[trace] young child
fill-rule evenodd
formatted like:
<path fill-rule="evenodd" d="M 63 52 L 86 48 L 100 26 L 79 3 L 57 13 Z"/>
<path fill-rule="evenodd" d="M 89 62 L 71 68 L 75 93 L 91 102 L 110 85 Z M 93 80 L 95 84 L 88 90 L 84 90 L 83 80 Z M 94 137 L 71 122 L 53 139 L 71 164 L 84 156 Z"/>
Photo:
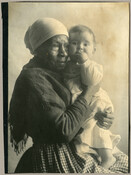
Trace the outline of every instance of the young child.
<path fill-rule="evenodd" d="M 72 104 L 78 96 L 82 93 L 83 89 L 83 85 L 88 87 L 95 85 L 100 84 L 103 76 L 103 67 L 95 62 L 91 60 L 96 48 L 95 42 L 95 38 L 94 34 L 91 29 L 87 27 L 82 25 L 77 25 L 79 26 L 72 27 L 69 32 L 69 53 L 70 61 L 68 62 L 64 72 L 64 81 L 66 85 L 72 94 Z M 113 146 L 116 146 L 120 139 L 120 135 L 114 135 L 108 130 L 101 128 L 97 125 L 97 121 L 94 117 L 97 112 L 101 112 L 112 113 L 113 111 L 113 106 L 111 101 L 106 91 L 101 88 L 93 97 L 90 104 L 93 113 L 89 116 L 87 116 L 87 120 L 84 124 L 82 128 L 83 128 L 83 132 L 77 135 L 74 141 L 76 148 L 77 152 L 82 155 L 86 155 L 87 152 L 92 148 L 96 150 L 98 154 L 101 158 L 101 165 L 106 168 L 108 168 L 114 164 L 116 160 L 112 153 Z"/>

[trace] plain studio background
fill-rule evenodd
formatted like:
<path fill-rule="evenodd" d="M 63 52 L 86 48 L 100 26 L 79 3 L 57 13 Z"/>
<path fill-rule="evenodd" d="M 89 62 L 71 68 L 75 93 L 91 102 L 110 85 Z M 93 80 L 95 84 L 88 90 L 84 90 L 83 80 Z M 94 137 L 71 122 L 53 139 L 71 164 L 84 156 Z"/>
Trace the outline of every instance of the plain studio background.
<path fill-rule="evenodd" d="M 9 98 L 8 96 L 9 103 L 11 97 L 15 82 L 24 64 L 26 64 L 32 56 L 29 51 L 25 46 L 24 41 L 24 36 L 27 29 L 33 22 L 39 18 L 48 17 L 55 18 L 63 22 L 66 27 L 69 28 L 74 25 L 79 24 L 87 25 L 89 27 L 94 31 L 96 37 L 97 45 L 97 49 L 93 59 L 104 66 L 104 76 L 102 86 L 108 93 L 114 105 L 115 113 L 114 112 L 115 119 L 111 129 L 113 133 L 121 135 L 121 140 L 117 147 L 127 154 L 128 154 L 128 132 L 129 128 L 128 117 L 129 113 L 128 104 L 129 99 L 128 88 L 129 54 L 129 8 L 128 3 L 67 3 L 9 3 L 9 45 L 8 69 L 9 83 Z M 9 152 L 8 159 L 9 173 L 13 172 L 19 159 L 22 154 L 18 156 L 16 155 L 11 146 L 9 141 Z M 27 143 L 26 150 L 32 143 L 30 137 Z"/>

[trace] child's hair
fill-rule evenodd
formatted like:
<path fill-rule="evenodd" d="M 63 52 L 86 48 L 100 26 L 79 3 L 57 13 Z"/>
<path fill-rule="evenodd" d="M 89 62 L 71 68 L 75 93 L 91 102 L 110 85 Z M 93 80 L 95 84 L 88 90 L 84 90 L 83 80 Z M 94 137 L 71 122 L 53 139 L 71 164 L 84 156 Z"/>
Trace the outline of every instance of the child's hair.
<path fill-rule="evenodd" d="M 95 36 L 93 32 L 89 27 L 82 25 L 75 25 L 77 26 L 72 26 L 74 27 L 70 28 L 69 33 L 69 37 L 71 33 L 76 33 L 77 32 L 81 33 L 84 32 L 88 32 L 92 35 L 94 44 L 96 44 Z"/>

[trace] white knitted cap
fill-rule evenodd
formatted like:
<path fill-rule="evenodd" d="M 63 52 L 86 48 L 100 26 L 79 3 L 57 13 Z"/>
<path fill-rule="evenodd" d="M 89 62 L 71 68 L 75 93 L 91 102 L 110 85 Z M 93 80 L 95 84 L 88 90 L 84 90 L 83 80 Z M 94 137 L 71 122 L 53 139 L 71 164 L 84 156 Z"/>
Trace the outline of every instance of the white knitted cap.
<path fill-rule="evenodd" d="M 51 18 L 42 18 L 44 19 L 39 19 L 32 24 L 28 29 L 25 35 L 25 37 L 24 39 L 26 47 L 30 49 L 31 53 L 33 54 L 34 52 L 39 46 L 52 37 L 57 35 L 61 35 L 62 34 L 67 36 L 68 38 L 68 32 L 65 26 L 59 21 L 55 19 Z"/>

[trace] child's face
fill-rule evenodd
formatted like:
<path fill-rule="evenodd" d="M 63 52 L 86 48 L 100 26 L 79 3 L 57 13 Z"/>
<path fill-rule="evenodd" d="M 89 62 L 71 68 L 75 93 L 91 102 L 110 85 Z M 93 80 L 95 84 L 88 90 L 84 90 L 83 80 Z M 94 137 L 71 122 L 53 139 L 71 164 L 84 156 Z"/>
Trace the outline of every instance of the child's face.
<path fill-rule="evenodd" d="M 69 55 L 71 60 L 75 62 L 77 62 L 77 56 L 79 55 L 83 55 L 81 56 L 85 58 L 83 59 L 89 59 L 93 56 L 95 48 L 94 47 L 94 43 L 92 34 L 91 34 L 88 32 L 84 32 L 78 33 L 80 32 L 74 32 L 76 33 L 71 33 L 70 36 L 69 41 L 70 39 L 69 48 Z"/>

